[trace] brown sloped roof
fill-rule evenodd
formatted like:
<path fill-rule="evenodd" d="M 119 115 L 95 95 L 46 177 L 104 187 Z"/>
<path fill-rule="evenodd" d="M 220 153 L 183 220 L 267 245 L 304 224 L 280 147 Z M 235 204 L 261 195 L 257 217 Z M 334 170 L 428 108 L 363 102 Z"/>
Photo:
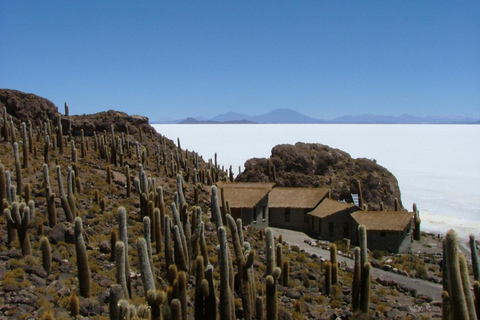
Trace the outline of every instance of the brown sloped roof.
<path fill-rule="evenodd" d="M 226 201 L 228 200 L 230 208 L 252 208 L 270 192 L 274 185 L 274 183 L 235 183 L 217 182 L 218 194 L 220 206 L 222 206 L 221 197 L 221 190 L 223 187 L 224 196 Z"/>
<path fill-rule="evenodd" d="M 309 215 L 320 218 L 324 218 L 326 217 L 345 210 L 357 207 L 353 204 L 339 201 L 330 199 L 331 198 L 326 198 L 313 210 L 307 214 Z"/>
<path fill-rule="evenodd" d="M 354 219 L 355 219 L 358 224 L 363 224 L 367 230 L 388 231 L 403 231 L 408 224 L 411 223 L 414 212 L 396 211 L 358 211 L 351 214 Z"/>
<path fill-rule="evenodd" d="M 269 193 L 269 208 L 303 208 L 310 209 L 315 208 L 318 203 L 329 194 L 329 188 L 300 188 L 302 187 L 294 188 L 280 187 L 276 187 Z"/>

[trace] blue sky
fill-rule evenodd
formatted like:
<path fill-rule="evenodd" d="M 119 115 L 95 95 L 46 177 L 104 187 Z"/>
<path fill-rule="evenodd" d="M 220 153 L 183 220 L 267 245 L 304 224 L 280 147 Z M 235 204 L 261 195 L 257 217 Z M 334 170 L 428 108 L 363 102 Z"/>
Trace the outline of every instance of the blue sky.
<path fill-rule="evenodd" d="M 63 110 L 63 102 L 67 102 L 73 114 L 93 113 L 110 109 L 148 116 L 152 120 L 193 116 L 211 117 L 231 111 L 257 115 L 279 108 L 290 108 L 319 119 L 329 119 L 348 114 L 355 115 L 367 113 L 387 115 L 411 114 L 416 116 L 437 115 L 443 116 L 456 115 L 480 118 L 480 1 L 175 1 L 0 1 L 0 88 L 9 88 L 37 94 L 51 100 Z"/>

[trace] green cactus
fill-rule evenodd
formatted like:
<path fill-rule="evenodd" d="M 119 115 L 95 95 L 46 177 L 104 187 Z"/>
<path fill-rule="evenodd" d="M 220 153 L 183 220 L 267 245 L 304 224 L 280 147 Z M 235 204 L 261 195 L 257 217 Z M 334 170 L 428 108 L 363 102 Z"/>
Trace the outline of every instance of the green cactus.
<path fill-rule="evenodd" d="M 6 182 L 5 169 L 4 165 L 0 162 L 0 210 L 1 208 L 0 212 L 3 212 L 4 209 L 3 204 L 4 199 L 7 199 L 7 186 Z"/>
<path fill-rule="evenodd" d="M 74 218 L 71 210 L 70 205 L 67 199 L 67 197 L 64 190 L 63 181 L 61 170 L 61 168 L 58 164 L 56 167 L 57 172 L 57 176 L 59 191 L 61 202 L 66 217 L 69 222 L 73 221 Z"/>
<path fill-rule="evenodd" d="M 421 221 L 419 211 L 417 207 L 416 203 L 413 204 L 414 220 L 414 240 L 419 241 L 421 238 L 421 229 L 420 224 L 421 226 Z"/>
<path fill-rule="evenodd" d="M 147 291 L 151 289 L 156 290 L 155 285 L 153 274 L 150 263 L 147 248 L 147 244 L 144 238 L 139 238 L 136 243 L 138 255 L 142 281 L 143 283 L 144 292 L 149 292 Z"/>
<path fill-rule="evenodd" d="M 57 139 L 57 144 L 59 148 L 59 154 L 62 155 L 63 155 L 64 151 L 63 134 L 63 129 L 61 116 L 62 115 L 58 114 L 57 123 L 57 128 L 58 128 L 57 132 L 57 136 L 58 140 Z"/>
<path fill-rule="evenodd" d="M 164 238 L 165 251 L 164 249 L 165 255 L 166 266 L 168 270 L 168 268 L 173 262 L 172 246 L 171 227 L 171 223 L 169 215 L 165 215 L 165 229 Z"/>
<path fill-rule="evenodd" d="M 162 316 L 161 305 L 165 300 L 165 294 L 162 292 L 151 289 L 147 291 L 146 295 L 146 299 L 148 303 L 150 306 L 151 320 L 158 320 L 162 319 Z"/>
<path fill-rule="evenodd" d="M 230 227 L 234 250 L 236 258 L 238 273 L 239 276 L 238 279 L 240 283 L 240 294 L 242 301 L 243 310 L 244 314 L 244 319 L 248 320 L 253 318 L 252 305 L 253 299 L 251 295 L 251 279 L 249 270 L 252 266 L 255 258 L 255 250 L 250 250 L 244 254 L 239 235 L 236 223 L 231 215 L 227 214 L 226 217 Z"/>
<path fill-rule="evenodd" d="M 476 315 L 475 306 L 472 295 L 470 281 L 469 272 L 467 263 L 465 255 L 461 254 L 459 256 L 459 261 L 462 283 L 463 289 L 468 312 L 469 316 L 469 319 L 477 319 Z"/>
<path fill-rule="evenodd" d="M 74 195 L 74 185 L 75 187 L 74 180 L 74 172 L 70 166 L 68 167 L 67 184 L 67 198 L 72 217 L 76 217 L 76 199 Z"/>
<path fill-rule="evenodd" d="M 256 296 L 255 303 L 256 315 L 256 319 L 259 320 L 263 320 L 264 316 L 264 307 L 263 298 L 260 296 Z"/>
<path fill-rule="evenodd" d="M 362 268 L 367 261 L 368 256 L 367 251 L 367 234 L 366 229 L 364 225 L 360 225 L 358 228 L 358 232 L 359 240 L 361 264 Z"/>
<path fill-rule="evenodd" d="M 449 295 L 451 300 L 452 310 L 452 314 L 456 315 L 460 319 L 469 319 L 469 314 L 467 306 L 465 294 L 463 286 L 459 257 L 458 250 L 458 234 L 453 230 L 449 230 L 445 238 L 444 237 L 445 245 L 449 283 Z"/>
<path fill-rule="evenodd" d="M 128 256 L 128 244 L 127 221 L 127 216 L 126 211 L 124 207 L 119 207 L 117 211 L 119 224 L 119 238 L 125 245 L 125 274 L 127 283 L 127 287 L 129 294 L 130 295 L 125 297 L 127 298 L 131 297 L 131 291 L 130 270 L 130 266 Z"/>
<path fill-rule="evenodd" d="M 178 247 L 178 249 L 182 248 L 183 252 L 183 256 L 185 256 L 181 259 L 185 259 L 185 264 L 186 262 L 187 269 L 180 268 L 182 269 L 180 270 L 188 271 L 189 261 L 189 254 L 188 250 L 187 241 L 184 230 L 182 221 L 181 220 L 180 215 L 176 207 L 175 202 L 172 202 L 171 206 L 174 222 L 174 226 L 178 227 L 179 240 L 181 241 L 181 247 Z M 178 244 L 174 244 L 176 249 Z M 176 243 L 177 239 L 175 239 Z"/>
<path fill-rule="evenodd" d="M 146 244 L 148 256 L 152 272 L 154 272 L 153 261 L 152 253 L 151 236 L 151 222 L 150 218 L 147 216 L 143 218 L 143 229 L 144 239 L 146 240 Z"/>
<path fill-rule="evenodd" d="M 372 266 L 369 262 L 366 262 L 363 266 L 361 276 L 361 282 L 360 303 L 360 309 L 364 314 L 368 314 L 369 310 L 370 292 L 371 291 L 370 286 L 371 281 L 370 280 L 370 274 Z"/>
<path fill-rule="evenodd" d="M 180 229 L 178 225 L 175 225 L 173 228 L 174 241 L 175 255 L 175 263 L 176 263 L 180 270 L 187 271 L 188 269 L 188 265 L 187 260 L 185 256 L 185 251 L 184 249 L 183 244 L 180 233 Z"/>
<path fill-rule="evenodd" d="M 177 192 L 179 199 L 179 208 L 182 208 L 186 202 L 183 190 L 183 177 L 181 173 L 179 173 L 178 175 L 177 173 L 176 180 Z"/>
<path fill-rule="evenodd" d="M 215 295 L 215 286 L 213 278 L 213 266 L 209 264 L 205 269 L 204 273 L 205 279 L 202 284 L 203 293 L 205 297 L 205 319 L 209 319 L 216 320 L 217 318 L 216 296 Z"/>
<path fill-rule="evenodd" d="M 477 281 L 474 281 L 473 289 L 474 295 L 475 307 L 477 318 L 480 317 L 480 281 L 476 280 Z"/>
<path fill-rule="evenodd" d="M 42 255 L 42 262 L 44 270 L 49 274 L 51 273 L 52 261 L 52 257 L 51 246 L 49 241 L 47 237 L 43 236 L 40 240 L 40 247 Z"/>
<path fill-rule="evenodd" d="M 172 314 L 172 320 L 181 320 L 183 319 L 182 314 L 182 307 L 181 303 L 179 299 L 172 299 L 171 303 L 170 301 L 170 306 Z"/>
<path fill-rule="evenodd" d="M 282 271 L 276 266 L 271 275 L 267 275 L 266 280 L 266 315 L 267 319 L 272 320 L 278 320 L 278 302 L 276 284 L 279 277 Z"/>
<path fill-rule="evenodd" d="M 109 310 L 110 318 L 111 320 L 115 320 L 120 319 L 119 302 L 124 299 L 125 299 L 124 292 L 120 284 L 114 284 L 110 287 L 109 294 Z"/>
<path fill-rule="evenodd" d="M 127 280 L 125 270 L 125 244 L 121 241 L 117 241 L 115 244 L 114 248 L 112 248 L 112 252 L 115 252 L 115 256 L 116 276 L 117 282 L 121 287 L 123 291 L 123 297 L 127 298 L 129 295 L 127 284 Z"/>
<path fill-rule="evenodd" d="M 131 197 L 131 191 L 132 187 L 131 184 L 132 184 L 131 180 L 130 169 L 128 165 L 125 165 L 126 184 L 126 197 L 129 198 Z"/>
<path fill-rule="evenodd" d="M 118 234 L 116 230 L 112 228 L 110 234 L 110 243 L 111 253 L 110 260 L 111 262 L 115 262 L 116 260 L 115 247 L 116 243 L 118 240 Z"/>
<path fill-rule="evenodd" d="M 353 312 L 355 312 L 359 309 L 360 303 L 360 298 L 361 276 L 361 266 L 360 249 L 359 247 L 355 247 L 354 252 L 354 270 L 352 284 L 352 308 Z"/>
<path fill-rule="evenodd" d="M 475 281 L 480 281 L 480 266 L 476 243 L 475 235 L 471 234 L 470 233 L 469 240 L 471 253 L 472 267 Z"/>
<path fill-rule="evenodd" d="M 272 275 L 273 271 L 275 267 L 275 255 L 274 240 L 273 233 L 272 229 L 266 227 L 265 231 L 265 235 L 266 257 L 266 275 Z"/>
<path fill-rule="evenodd" d="M 22 122 L 22 132 L 23 150 L 23 168 L 28 168 L 29 166 L 29 161 L 28 142 L 28 138 L 27 133 L 26 126 L 25 122 Z"/>
<path fill-rule="evenodd" d="M 83 230 L 82 225 L 82 221 L 80 217 L 76 217 L 74 223 L 74 230 L 75 244 L 77 260 L 77 264 L 79 283 L 80 295 L 86 298 L 90 297 L 91 293 L 91 288 L 90 284 L 91 282 L 91 278 L 88 260 L 88 255 L 86 250 L 86 246 L 82 234 Z"/>
<path fill-rule="evenodd" d="M 332 286 L 332 264 L 330 261 L 326 261 L 325 264 L 325 295 L 328 296 L 330 295 Z"/>
<path fill-rule="evenodd" d="M 204 316 L 204 303 L 205 298 L 204 293 L 205 289 L 203 287 L 203 281 L 205 280 L 204 275 L 204 258 L 200 255 L 196 257 L 195 264 L 195 287 L 194 310 L 194 316 L 195 320 L 201 320 L 205 319 Z"/>
<path fill-rule="evenodd" d="M 154 220 L 155 236 L 156 252 L 157 254 L 161 252 L 162 250 L 162 225 L 161 221 L 162 221 L 160 209 L 155 207 L 154 212 Z"/>
<path fill-rule="evenodd" d="M 213 221 L 215 222 L 217 231 L 219 227 L 223 226 L 222 216 L 221 213 L 219 205 L 218 194 L 217 187 L 212 185 L 211 190 L 211 210 Z"/>
<path fill-rule="evenodd" d="M 22 252 L 23 256 L 31 255 L 31 243 L 28 234 L 28 226 L 30 222 L 30 208 L 24 204 L 19 205 L 17 202 L 13 202 L 11 208 L 12 209 L 5 209 L 4 213 L 8 224 L 9 222 L 10 226 L 16 229 Z"/>
<path fill-rule="evenodd" d="M 187 320 L 188 313 L 188 309 L 187 288 L 187 276 L 185 271 L 180 271 L 178 274 L 177 278 L 178 282 L 178 299 L 179 299 L 181 303 L 182 315 L 182 320 Z"/>
<path fill-rule="evenodd" d="M 229 277 L 230 276 L 229 267 L 229 259 L 226 229 L 222 226 L 218 228 L 218 235 L 220 247 L 219 254 L 220 278 L 220 318 L 223 320 L 229 320 L 233 319 L 234 310 L 232 310 L 232 294 Z"/>
<path fill-rule="evenodd" d="M 17 190 L 17 194 L 20 195 L 23 189 L 22 171 L 21 168 L 19 156 L 18 145 L 18 143 L 16 142 L 13 144 L 16 173 Z"/>

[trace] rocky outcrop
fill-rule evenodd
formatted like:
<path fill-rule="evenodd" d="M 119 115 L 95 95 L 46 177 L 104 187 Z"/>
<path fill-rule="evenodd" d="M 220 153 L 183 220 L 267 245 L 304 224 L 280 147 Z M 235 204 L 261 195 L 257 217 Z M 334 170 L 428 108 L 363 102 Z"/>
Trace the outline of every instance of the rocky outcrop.
<path fill-rule="evenodd" d="M 368 204 L 369 210 L 380 210 L 380 203 L 384 204 L 386 210 L 394 210 L 395 199 L 399 199 L 401 209 L 401 195 L 397 180 L 392 173 L 372 160 L 362 158 L 354 159 L 346 152 L 320 144 L 308 144 L 299 142 L 294 145 L 285 144 L 275 146 L 272 150 L 270 158 L 254 158 L 246 161 L 244 172 L 237 176 L 236 181 L 264 182 L 275 181 L 277 186 L 294 187 L 326 187 L 332 189 L 332 198 L 352 202 L 351 194 L 359 193 L 357 180 L 360 181 L 364 203 Z"/>
<path fill-rule="evenodd" d="M 68 117 L 62 116 L 63 133 L 66 135 L 71 127 L 73 135 L 80 135 L 83 128 L 86 136 L 92 135 L 95 131 L 100 132 L 107 131 L 109 133 L 113 124 L 115 132 L 123 132 L 135 135 L 141 133 L 148 133 L 150 136 L 154 134 L 154 129 L 149 125 L 147 117 L 135 115 L 131 115 L 121 112 L 110 110 L 109 111 L 86 115 L 73 115 Z M 58 114 L 58 108 L 51 101 L 34 94 L 26 93 L 16 90 L 4 89 L 0 89 L 0 118 L 3 118 L 3 106 L 7 108 L 7 113 L 11 116 L 15 123 L 34 121 L 34 125 L 40 125 L 50 119 L 56 125 Z"/>
<path fill-rule="evenodd" d="M 58 112 L 58 110 L 54 103 L 46 99 L 36 95 L 15 90 L 5 89 L 0 89 L 0 114 L 3 118 L 3 106 L 5 106 L 9 115 L 21 122 L 34 121 L 36 125 L 39 125 L 48 119 L 54 119 Z"/>

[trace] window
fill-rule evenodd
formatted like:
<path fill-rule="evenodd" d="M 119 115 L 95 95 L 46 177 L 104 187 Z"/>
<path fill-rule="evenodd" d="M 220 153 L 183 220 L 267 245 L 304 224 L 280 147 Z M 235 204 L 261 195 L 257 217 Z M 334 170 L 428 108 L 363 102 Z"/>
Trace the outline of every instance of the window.
<path fill-rule="evenodd" d="M 349 226 L 348 222 L 344 222 L 343 231 L 344 235 L 342 236 L 345 238 L 349 238 Z"/>
<path fill-rule="evenodd" d="M 262 220 L 265 221 L 266 215 L 266 208 L 267 207 L 263 206 L 262 215 Z"/>
<path fill-rule="evenodd" d="M 386 236 L 386 232 L 385 231 L 381 231 L 380 234 L 381 237 L 385 237 Z"/>
<path fill-rule="evenodd" d="M 290 222 L 290 208 L 286 208 L 285 211 L 285 222 Z"/>
<path fill-rule="evenodd" d="M 304 212 L 304 222 L 309 222 L 309 214 L 308 216 L 307 212 Z"/>
<path fill-rule="evenodd" d="M 253 209 L 253 222 L 256 222 L 257 218 L 257 209 L 255 206 Z"/>

